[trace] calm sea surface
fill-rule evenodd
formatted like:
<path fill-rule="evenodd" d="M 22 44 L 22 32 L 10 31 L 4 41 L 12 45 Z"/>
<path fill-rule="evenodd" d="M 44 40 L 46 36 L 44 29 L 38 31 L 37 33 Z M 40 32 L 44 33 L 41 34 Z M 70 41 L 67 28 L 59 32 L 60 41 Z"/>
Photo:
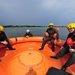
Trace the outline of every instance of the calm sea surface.
<path fill-rule="evenodd" d="M 34 28 L 30 27 L 32 28 L 27 27 L 29 28 L 24 27 L 26 28 L 5 28 L 5 30 L 4 30 L 7 36 L 11 38 L 12 37 L 20 37 L 24 36 L 24 35 L 26 31 L 26 29 L 30 29 L 30 30 L 34 36 L 44 36 L 45 32 L 47 28 L 45 27 L 32 27 Z M 68 32 L 66 28 L 64 28 L 60 27 L 59 37 L 60 39 L 64 39 L 65 40 L 68 34 Z"/>

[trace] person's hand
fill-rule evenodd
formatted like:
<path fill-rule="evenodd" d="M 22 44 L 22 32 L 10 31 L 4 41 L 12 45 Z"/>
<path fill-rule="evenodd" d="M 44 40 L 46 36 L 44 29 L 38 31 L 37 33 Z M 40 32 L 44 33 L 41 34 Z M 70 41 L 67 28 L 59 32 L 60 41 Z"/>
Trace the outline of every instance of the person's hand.
<path fill-rule="evenodd" d="M 5 41 L 3 41 L 0 43 L 7 44 L 7 42 Z"/>
<path fill-rule="evenodd" d="M 72 52 L 70 53 L 75 52 L 75 49 L 71 49 L 73 48 L 69 49 L 69 51 Z"/>
<path fill-rule="evenodd" d="M 26 36 L 27 39 L 29 36 Z"/>

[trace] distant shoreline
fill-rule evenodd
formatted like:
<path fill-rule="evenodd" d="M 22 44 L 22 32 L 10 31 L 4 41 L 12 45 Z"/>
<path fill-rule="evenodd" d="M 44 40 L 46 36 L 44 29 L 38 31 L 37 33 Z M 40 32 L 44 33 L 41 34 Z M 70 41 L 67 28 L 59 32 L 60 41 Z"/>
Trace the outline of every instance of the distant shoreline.
<path fill-rule="evenodd" d="M 34 26 L 36 25 L 31 26 L 29 25 L 21 26 L 15 25 L 17 26 L 8 25 L 3 27 L 6 27 L 4 28 L 13 27 L 49 27 L 47 26 Z M 65 26 L 53 26 L 56 27 L 67 27 Z"/>

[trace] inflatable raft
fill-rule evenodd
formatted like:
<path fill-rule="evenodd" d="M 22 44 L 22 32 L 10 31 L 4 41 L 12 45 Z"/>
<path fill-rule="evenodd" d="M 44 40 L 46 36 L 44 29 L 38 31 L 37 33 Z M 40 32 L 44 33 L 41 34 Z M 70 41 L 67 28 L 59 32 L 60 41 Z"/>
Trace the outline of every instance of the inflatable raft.
<path fill-rule="evenodd" d="M 50 58 L 50 56 L 55 55 L 60 49 L 60 48 L 64 43 L 64 41 L 63 40 L 59 40 L 58 43 L 55 39 L 55 52 L 52 52 L 51 47 L 51 45 L 49 41 L 45 46 L 43 50 L 39 50 L 39 49 L 41 45 L 43 40 L 41 39 L 44 37 L 40 37 L 34 36 L 36 37 L 31 37 L 27 38 L 23 37 L 11 38 L 9 38 L 11 45 L 15 48 L 17 49 L 15 50 L 10 50 L 2 45 L 0 43 L 0 57 L 2 60 L 0 63 L 0 75 L 29 75 L 31 74 L 27 74 L 30 73 L 32 70 L 34 74 L 31 75 L 47 75 L 46 74 L 47 72 L 50 67 L 54 67 L 58 69 L 62 69 L 61 68 L 63 65 L 67 60 L 69 56 L 69 54 L 68 54 L 62 58 L 58 59 L 54 59 Z M 67 68 L 66 72 L 71 73 L 75 75 L 75 65 L 70 66 L 69 68 Z"/>

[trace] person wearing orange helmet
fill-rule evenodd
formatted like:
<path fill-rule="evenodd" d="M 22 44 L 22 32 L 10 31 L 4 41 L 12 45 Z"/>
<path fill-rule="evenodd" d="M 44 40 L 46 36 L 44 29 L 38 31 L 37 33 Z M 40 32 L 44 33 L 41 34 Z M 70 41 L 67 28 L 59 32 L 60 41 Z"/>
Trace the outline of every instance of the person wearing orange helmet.
<path fill-rule="evenodd" d="M 44 40 L 43 41 L 40 49 L 38 50 L 42 50 L 47 42 L 48 41 L 50 41 L 52 46 L 52 50 L 54 53 L 54 41 L 57 37 L 57 41 L 59 37 L 58 38 L 58 33 L 54 27 L 54 25 L 55 24 L 51 23 L 50 22 L 49 27 L 46 31 Z"/>
<path fill-rule="evenodd" d="M 0 44 L 2 44 L 9 48 L 9 50 L 14 50 L 16 49 L 12 48 L 12 46 L 11 46 L 9 41 L 4 31 L 4 27 L 0 25 Z"/>
<path fill-rule="evenodd" d="M 75 63 L 75 23 L 71 23 L 67 25 L 67 30 L 68 28 L 69 33 L 65 42 L 63 46 L 62 46 L 60 51 L 54 56 L 49 56 L 52 58 L 57 59 L 64 56 L 65 54 L 70 53 L 70 56 L 66 63 L 62 66 L 61 70 L 64 70 L 64 72 L 67 68 L 68 67 Z"/>

